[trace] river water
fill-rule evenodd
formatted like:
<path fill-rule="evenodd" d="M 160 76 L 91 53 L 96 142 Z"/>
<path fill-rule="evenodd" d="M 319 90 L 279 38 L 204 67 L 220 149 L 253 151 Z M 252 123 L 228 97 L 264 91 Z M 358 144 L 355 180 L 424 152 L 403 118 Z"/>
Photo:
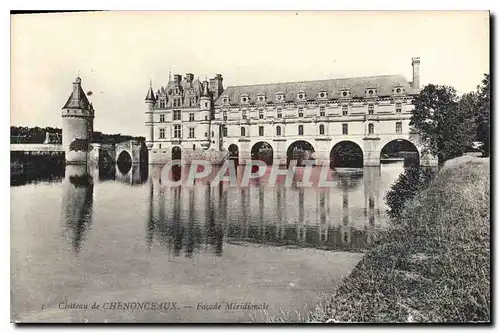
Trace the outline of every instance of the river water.
<path fill-rule="evenodd" d="M 161 184 L 161 168 L 133 166 L 129 171 L 88 169 L 83 172 L 76 167 L 69 166 L 60 174 L 11 183 L 11 319 L 27 322 L 193 322 L 262 321 L 286 313 L 292 320 L 314 306 L 320 296 L 332 292 L 339 281 L 349 273 L 387 224 L 385 193 L 403 170 L 403 164 L 393 163 L 356 170 L 331 170 L 329 176 L 336 186 L 328 188 L 287 186 L 278 183 L 274 188 L 255 180 L 248 186 L 231 187 L 225 182 L 217 186 L 201 181 L 192 186 L 166 187 Z M 119 302 L 148 302 L 163 309 L 125 308 Z M 250 304 L 256 308 L 247 309 Z"/>

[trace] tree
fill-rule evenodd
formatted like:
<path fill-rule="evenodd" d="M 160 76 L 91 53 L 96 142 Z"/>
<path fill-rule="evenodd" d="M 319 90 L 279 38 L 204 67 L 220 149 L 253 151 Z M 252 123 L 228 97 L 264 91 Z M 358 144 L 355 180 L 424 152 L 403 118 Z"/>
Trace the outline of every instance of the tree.
<path fill-rule="evenodd" d="M 78 151 L 89 152 L 92 148 L 92 147 L 89 142 L 89 140 L 76 138 L 73 142 L 70 143 L 69 148 L 70 151 Z"/>
<path fill-rule="evenodd" d="M 483 150 L 485 156 L 489 156 L 490 150 L 490 109 L 491 105 L 490 96 L 490 74 L 484 74 L 484 77 L 480 86 L 478 86 L 477 93 L 477 107 L 476 111 L 475 120 L 477 128 L 476 136 L 477 140 L 483 142 Z"/>
<path fill-rule="evenodd" d="M 385 197 L 386 202 L 389 207 L 388 214 L 391 219 L 394 223 L 397 223 L 409 199 L 413 198 L 417 193 L 427 187 L 430 182 L 435 175 L 435 171 L 429 168 L 421 167 L 417 165 L 412 165 L 405 167 L 404 172 L 400 174 L 396 182 L 390 188 Z"/>
<path fill-rule="evenodd" d="M 415 109 L 414 109 L 410 124 L 420 135 L 426 146 L 427 151 L 437 156 L 440 166 L 447 160 L 462 155 L 473 142 L 475 135 L 474 113 L 473 110 L 474 100 L 472 95 L 465 95 L 460 101 L 454 87 L 428 84 L 414 100 Z"/>

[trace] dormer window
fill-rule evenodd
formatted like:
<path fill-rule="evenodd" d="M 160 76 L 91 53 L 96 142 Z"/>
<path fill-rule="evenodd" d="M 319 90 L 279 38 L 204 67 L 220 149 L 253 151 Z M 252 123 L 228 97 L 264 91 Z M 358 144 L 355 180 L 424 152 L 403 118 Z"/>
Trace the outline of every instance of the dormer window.
<path fill-rule="evenodd" d="M 341 98 L 346 99 L 350 98 L 351 97 L 351 93 L 349 89 L 342 89 L 340 93 Z"/>
<path fill-rule="evenodd" d="M 279 103 L 285 101 L 284 93 L 280 92 L 275 94 L 275 101 Z"/>
<path fill-rule="evenodd" d="M 257 97 L 257 101 L 260 103 L 265 103 L 266 101 L 266 96 L 264 95 L 258 95 Z"/>
<path fill-rule="evenodd" d="M 249 103 L 249 99 L 248 95 L 244 94 L 246 95 L 241 95 L 241 102 L 242 104 L 246 104 Z"/>
<path fill-rule="evenodd" d="M 297 100 L 302 101 L 306 99 L 306 96 L 304 92 L 301 91 L 297 93 Z"/>
<path fill-rule="evenodd" d="M 392 93 L 395 95 L 400 95 L 405 93 L 405 89 L 401 86 L 397 86 L 393 87 Z"/>
<path fill-rule="evenodd" d="M 366 90 L 365 94 L 367 98 L 374 97 L 377 95 L 377 89 L 373 88 L 370 88 L 366 89 Z"/>
<path fill-rule="evenodd" d="M 229 98 L 227 97 L 223 97 L 222 100 L 223 104 L 228 104 L 229 102 Z"/>
<path fill-rule="evenodd" d="M 159 104 L 161 109 L 162 108 L 166 108 L 166 100 L 164 99 L 160 99 Z"/>
<path fill-rule="evenodd" d="M 328 95 L 327 92 L 323 91 L 322 91 L 318 93 L 318 98 L 321 99 L 327 99 Z"/>

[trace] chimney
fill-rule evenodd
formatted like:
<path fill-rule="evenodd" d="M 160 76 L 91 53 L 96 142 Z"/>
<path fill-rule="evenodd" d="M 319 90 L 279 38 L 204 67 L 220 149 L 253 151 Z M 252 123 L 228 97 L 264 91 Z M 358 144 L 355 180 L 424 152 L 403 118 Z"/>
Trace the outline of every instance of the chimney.
<path fill-rule="evenodd" d="M 419 72 L 420 58 L 418 57 L 413 57 L 412 60 L 413 74 L 412 83 L 412 87 L 418 89 L 419 89 Z"/>
<path fill-rule="evenodd" d="M 81 78 L 79 77 L 77 77 L 73 83 L 73 92 L 72 96 L 74 101 L 79 101 L 80 99 L 80 92 Z"/>
<path fill-rule="evenodd" d="M 215 77 L 216 78 L 210 79 L 210 88 L 214 95 L 214 99 L 217 99 L 223 92 L 223 78 L 221 74 L 216 74 Z"/>

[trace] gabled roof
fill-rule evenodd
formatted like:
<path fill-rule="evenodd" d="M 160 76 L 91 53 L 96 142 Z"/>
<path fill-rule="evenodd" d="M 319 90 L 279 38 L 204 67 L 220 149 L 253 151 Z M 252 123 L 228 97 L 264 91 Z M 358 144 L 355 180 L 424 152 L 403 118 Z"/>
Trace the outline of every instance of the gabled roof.
<path fill-rule="evenodd" d="M 87 110 L 91 109 L 90 108 L 90 104 L 87 98 L 85 93 L 82 88 L 80 84 L 78 82 L 78 88 L 73 90 L 67 101 L 63 107 L 63 109 L 72 108 L 77 108 Z"/>
<path fill-rule="evenodd" d="M 366 95 L 366 89 L 371 88 L 377 89 L 377 96 L 391 96 L 393 87 L 398 86 L 402 87 L 408 95 L 417 94 L 417 90 L 412 88 L 403 75 L 383 75 L 378 76 L 332 79 L 327 80 L 307 81 L 264 84 L 237 86 L 228 86 L 217 100 L 214 105 L 221 105 L 223 97 L 229 97 L 231 103 L 239 103 L 241 94 L 246 94 L 250 97 L 250 102 L 257 102 L 257 95 L 265 95 L 267 101 L 275 101 L 275 93 L 283 93 L 285 98 L 285 102 L 291 102 L 296 101 L 297 93 L 301 92 L 306 93 L 306 100 L 316 100 L 319 93 L 325 91 L 328 95 L 328 99 L 337 99 L 341 97 L 340 94 L 341 90 L 346 89 L 350 90 L 351 94 L 351 98 L 364 98 Z"/>

